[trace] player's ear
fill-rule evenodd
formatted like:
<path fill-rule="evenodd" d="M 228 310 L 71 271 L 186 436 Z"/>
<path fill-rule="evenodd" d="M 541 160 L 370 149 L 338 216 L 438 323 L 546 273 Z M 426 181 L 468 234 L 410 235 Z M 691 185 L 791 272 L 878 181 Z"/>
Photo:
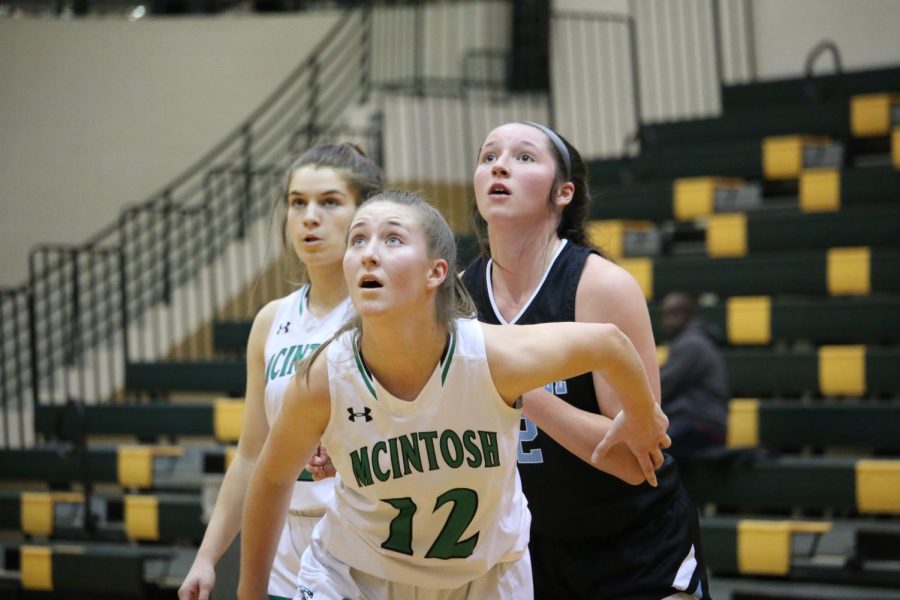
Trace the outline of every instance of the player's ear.
<path fill-rule="evenodd" d="M 559 185 L 556 192 L 555 199 L 556 206 L 564 207 L 571 203 L 574 196 L 575 186 L 570 180 Z"/>
<path fill-rule="evenodd" d="M 448 272 L 448 264 L 446 260 L 442 259 L 436 259 L 432 264 L 428 274 L 427 275 L 426 287 L 430 290 L 436 289 L 443 283 L 447 276 Z"/>

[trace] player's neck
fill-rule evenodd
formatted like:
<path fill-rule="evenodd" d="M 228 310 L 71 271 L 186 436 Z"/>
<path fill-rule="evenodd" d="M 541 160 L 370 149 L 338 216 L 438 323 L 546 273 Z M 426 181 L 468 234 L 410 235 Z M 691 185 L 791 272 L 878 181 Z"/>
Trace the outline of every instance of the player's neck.
<path fill-rule="evenodd" d="M 308 268 L 307 272 L 310 284 L 309 295 L 307 301 L 307 307 L 316 317 L 322 317 L 330 313 L 333 309 L 347 298 L 348 293 L 341 265 L 330 265 L 324 267 Z"/>
<path fill-rule="evenodd" d="M 368 322 L 364 325 L 364 332 L 359 339 L 360 351 L 366 364 L 378 382 L 393 395 L 404 400 L 414 400 L 419 394 L 429 380 L 443 353 L 446 345 L 447 335 L 445 328 L 437 323 L 431 315 L 424 319 L 409 314 L 402 324 L 376 320 Z"/>
<path fill-rule="evenodd" d="M 554 232 L 539 231 L 531 235 L 521 235 L 517 236 L 489 233 L 493 263 L 491 283 L 494 295 L 519 307 L 530 298 L 541 281 L 560 244 L 560 240 Z"/>

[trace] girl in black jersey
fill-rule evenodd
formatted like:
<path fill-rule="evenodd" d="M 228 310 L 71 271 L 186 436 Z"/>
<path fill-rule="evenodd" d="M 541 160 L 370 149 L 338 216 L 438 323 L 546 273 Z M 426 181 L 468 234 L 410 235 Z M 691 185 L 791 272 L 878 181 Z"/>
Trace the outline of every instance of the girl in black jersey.
<path fill-rule="evenodd" d="M 520 436 L 519 470 L 533 516 L 530 547 L 536 599 L 560 598 L 658 600 L 662 598 L 708 598 L 707 576 L 701 553 L 697 513 L 680 482 L 674 462 L 667 455 L 657 471 L 658 485 L 633 486 L 599 471 L 552 440 L 559 421 L 538 398 L 551 393 L 582 410 L 614 417 L 621 409 L 620 399 L 597 373 L 559 381 L 525 395 L 523 426 Z M 525 324 L 558 321 L 610 322 L 615 324 L 633 341 L 647 371 L 658 402 L 660 394 L 657 359 L 646 302 L 636 280 L 591 245 L 584 228 L 589 206 L 585 164 L 575 148 L 552 130 L 536 123 L 509 123 L 493 129 L 482 144 L 474 177 L 477 228 L 482 241 L 482 256 L 468 266 L 462 278 L 475 301 L 481 321 L 497 324 Z"/>

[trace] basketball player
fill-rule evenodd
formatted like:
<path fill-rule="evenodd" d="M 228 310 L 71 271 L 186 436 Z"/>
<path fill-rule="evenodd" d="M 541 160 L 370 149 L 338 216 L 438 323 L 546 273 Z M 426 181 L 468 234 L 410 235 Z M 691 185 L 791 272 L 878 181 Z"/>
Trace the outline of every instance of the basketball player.
<path fill-rule="evenodd" d="M 284 245 L 295 253 L 301 264 L 307 282 L 294 292 L 263 307 L 254 319 L 247 347 L 247 381 L 243 425 L 236 454 L 226 473 L 214 510 L 195 560 L 179 591 L 180 600 L 207 599 L 215 582 L 214 566 L 237 535 L 249 477 L 283 399 L 286 387 L 293 374 L 295 362 L 329 339 L 347 318 L 350 307 L 341 267 L 346 244 L 346 230 L 359 202 L 382 187 L 380 169 L 351 144 L 316 146 L 301 155 L 287 171 L 284 196 L 277 200 L 284 214 L 281 226 Z M 333 480 L 314 482 L 309 474 L 298 469 L 294 475 L 289 510 L 267 584 L 268 598 L 293 598 L 300 556 L 308 544 L 312 529 L 324 513 L 325 505 L 333 494 Z"/>
<path fill-rule="evenodd" d="M 644 456 L 648 473 L 662 458 L 659 444 L 666 444 L 666 419 L 654 401 L 652 387 L 632 343 L 614 325 L 559 323 L 516 328 L 483 325 L 471 319 L 473 304 L 456 274 L 455 237 L 439 213 L 415 195 L 385 191 L 361 205 L 350 226 L 343 270 L 357 317 L 301 366 L 286 391 L 284 403 L 253 472 L 244 512 L 240 599 L 265 598 L 266 580 L 290 497 L 294 475 L 314 452 L 321 438 L 336 466 L 335 496 L 302 559 L 297 599 L 518 599 L 531 597 L 531 572 L 527 545 L 530 517 L 516 471 L 520 394 L 546 383 L 596 369 L 616 392 L 623 407 L 595 452 L 598 458 L 620 441 Z"/>
<path fill-rule="evenodd" d="M 550 437 L 556 433 L 547 427 L 547 396 L 555 395 L 585 411 L 614 416 L 623 408 L 623 399 L 604 373 L 596 371 L 573 377 L 560 377 L 552 384 L 524 395 L 524 413 L 519 452 L 519 472 L 533 517 L 530 546 L 536 598 L 659 600 L 663 598 L 707 598 L 707 577 L 701 554 L 697 513 L 682 486 L 674 462 L 668 455 L 657 473 L 659 486 L 630 486 L 580 461 Z M 531 324 L 558 321 L 614 324 L 634 343 L 650 380 L 655 400 L 659 403 L 659 375 L 654 341 L 645 300 L 636 280 L 591 245 L 584 229 L 590 202 L 585 164 L 575 148 L 551 129 L 535 123 L 509 123 L 491 130 L 481 147 L 474 176 L 476 228 L 482 241 L 482 256 L 467 267 L 462 278 L 477 307 L 479 320 L 493 324 Z"/>

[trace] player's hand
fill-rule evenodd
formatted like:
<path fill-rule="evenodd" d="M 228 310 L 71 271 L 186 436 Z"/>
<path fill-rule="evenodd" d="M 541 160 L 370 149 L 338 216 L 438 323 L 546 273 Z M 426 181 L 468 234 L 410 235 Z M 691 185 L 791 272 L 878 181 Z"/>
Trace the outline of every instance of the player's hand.
<path fill-rule="evenodd" d="M 209 561 L 198 556 L 195 560 L 187 576 L 178 591 L 178 596 L 179 600 L 208 600 L 212 589 L 215 583 L 215 572 L 214 565 Z"/>
<path fill-rule="evenodd" d="M 320 444 L 315 455 L 310 459 L 305 468 L 312 476 L 315 481 L 320 481 L 329 477 L 335 476 L 336 471 L 329 455 L 325 447 Z"/>
<path fill-rule="evenodd" d="M 595 449 L 592 455 L 592 460 L 595 464 L 605 456 L 612 447 L 618 443 L 624 443 L 636 458 L 647 482 L 656 488 L 657 482 L 655 470 L 663 464 L 664 459 L 661 450 L 671 446 L 671 440 L 666 433 L 668 425 L 668 419 L 659 406 L 654 403 L 654 409 L 648 416 L 642 419 L 637 419 L 621 411 L 616 415 L 607 433 Z"/>

